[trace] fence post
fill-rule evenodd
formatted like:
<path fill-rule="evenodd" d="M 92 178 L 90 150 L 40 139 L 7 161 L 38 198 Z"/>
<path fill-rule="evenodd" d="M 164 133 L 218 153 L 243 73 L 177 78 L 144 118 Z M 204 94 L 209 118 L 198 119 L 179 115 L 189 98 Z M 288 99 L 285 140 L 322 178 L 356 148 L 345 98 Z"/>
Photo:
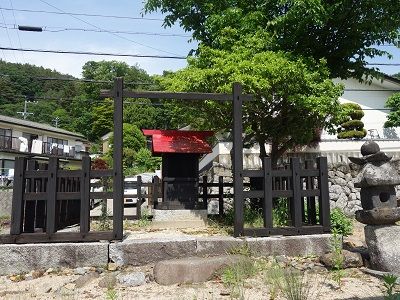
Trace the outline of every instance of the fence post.
<path fill-rule="evenodd" d="M 24 225 L 23 232 L 33 233 L 34 232 L 35 224 L 35 213 L 36 209 L 35 209 L 37 201 L 35 200 L 28 200 L 30 201 L 25 201 L 24 216 Z M 27 191 L 29 193 L 35 193 L 36 189 L 35 178 L 31 178 L 28 180 Z M 27 161 L 27 170 L 32 171 L 36 170 L 37 165 L 36 161 L 31 159 Z"/>
<path fill-rule="evenodd" d="M 56 219 L 57 185 L 58 160 L 58 158 L 52 157 L 49 159 L 48 174 L 47 188 L 46 203 L 46 234 L 53 234 L 56 230 Z"/>
<path fill-rule="evenodd" d="M 219 216 L 223 216 L 224 214 L 224 185 L 223 176 L 219 176 L 219 210 Z"/>
<path fill-rule="evenodd" d="M 311 196 L 307 198 L 307 220 L 309 224 L 311 224 L 315 225 L 316 223 L 316 210 L 315 197 Z M 313 190 L 314 188 L 314 182 L 313 177 L 309 176 L 307 178 L 306 185 L 306 189 L 309 189 Z M 306 160 L 305 163 L 305 168 L 308 169 L 313 169 L 313 164 L 315 163 L 311 160 Z"/>
<path fill-rule="evenodd" d="M 114 103 L 114 139 L 113 172 L 114 173 L 113 180 L 113 234 L 115 239 L 123 239 L 123 216 L 124 212 L 123 197 L 123 167 L 122 163 L 123 149 L 123 134 L 122 136 L 123 128 L 123 78 L 119 77 L 114 80 L 114 89 L 113 93 Z"/>
<path fill-rule="evenodd" d="M 10 234 L 13 235 L 21 234 L 23 228 L 23 224 L 22 220 L 23 216 L 24 196 L 25 190 L 25 171 L 27 159 L 23 157 L 15 159 L 15 167 L 13 189 L 12 208 Z"/>
<path fill-rule="evenodd" d="M 207 186 L 207 175 L 203 176 L 202 187 L 202 191 L 203 207 L 204 209 L 208 209 L 208 199 L 207 195 L 208 191 Z"/>
<path fill-rule="evenodd" d="M 82 159 L 82 171 L 80 181 L 80 191 L 81 195 L 80 212 L 80 234 L 87 234 L 90 229 L 90 177 L 91 163 L 91 158 L 85 155 Z"/>
<path fill-rule="evenodd" d="M 158 176 L 156 176 L 154 177 L 153 188 L 153 192 L 152 196 L 153 200 L 153 208 L 157 208 L 158 203 L 158 199 L 159 195 L 158 196 L 159 188 L 159 180 Z"/>
<path fill-rule="evenodd" d="M 264 181 L 263 179 L 264 197 L 263 213 L 264 223 L 264 227 L 268 228 L 272 228 L 273 226 L 273 216 L 272 212 L 273 208 L 272 203 L 273 202 L 272 195 L 272 172 L 271 159 L 267 157 L 265 157 L 263 161 Z"/>
<path fill-rule="evenodd" d="M 234 225 L 234 236 L 237 237 L 242 235 L 244 227 L 244 211 L 243 178 L 243 144 L 242 135 L 243 131 L 242 116 L 242 108 L 243 100 L 241 96 L 242 92 L 242 86 L 238 83 L 234 83 L 233 86 L 233 159 L 232 163 L 233 169 L 234 193 L 234 214 L 235 218 Z"/>
<path fill-rule="evenodd" d="M 327 157 L 317 157 L 317 166 L 319 171 L 318 184 L 320 191 L 319 203 L 320 207 L 319 215 L 321 224 L 325 232 L 330 232 L 330 202 L 329 193 L 328 176 Z"/>
<path fill-rule="evenodd" d="M 142 194 L 141 190 L 142 186 L 142 181 L 141 176 L 137 176 L 137 195 L 136 210 L 136 214 L 138 219 L 142 218 L 141 217 L 141 212 L 142 198 Z"/>
<path fill-rule="evenodd" d="M 300 228 L 302 224 L 301 196 L 300 179 L 300 175 L 299 173 L 300 169 L 299 158 L 295 157 L 297 158 L 291 158 L 290 161 L 292 173 L 292 182 L 293 196 L 291 208 L 293 209 L 291 210 L 292 216 L 292 226 L 297 227 L 295 228 Z"/>

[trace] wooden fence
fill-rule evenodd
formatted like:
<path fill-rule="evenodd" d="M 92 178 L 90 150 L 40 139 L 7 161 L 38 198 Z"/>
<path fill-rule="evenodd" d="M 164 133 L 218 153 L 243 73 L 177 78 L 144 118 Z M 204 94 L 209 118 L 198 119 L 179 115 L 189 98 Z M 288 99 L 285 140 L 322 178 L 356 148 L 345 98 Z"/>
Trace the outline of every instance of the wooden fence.
<path fill-rule="evenodd" d="M 330 232 L 330 210 L 327 165 L 327 161 L 325 157 L 318 157 L 316 169 L 313 164 L 308 161 L 303 169 L 301 166 L 298 158 L 292 158 L 288 167 L 284 169 L 272 169 L 270 158 L 265 158 L 263 162 L 263 170 L 243 170 L 243 177 L 254 178 L 258 178 L 262 181 L 262 185 L 261 189 L 252 189 L 248 190 L 244 189 L 240 201 L 235 203 L 235 209 L 237 214 L 235 218 L 235 228 L 240 230 L 235 232 L 235 235 L 258 236 L 283 235 L 315 234 Z M 261 208 L 264 226 L 257 228 L 245 227 L 244 212 L 246 208 L 245 201 L 250 203 L 256 199 L 261 199 Z M 274 226 L 274 222 L 273 209 L 278 199 L 287 202 L 288 213 L 288 222 L 287 226 Z"/>
<path fill-rule="evenodd" d="M 10 235 L 0 236 L 0 243 L 50 242 L 71 241 L 83 241 L 110 240 L 115 238 L 115 230 L 102 232 L 90 231 L 90 198 L 113 198 L 113 191 L 95 192 L 90 192 L 90 178 L 97 178 L 106 179 L 113 176 L 113 170 L 91 170 L 91 162 L 89 157 L 83 157 L 81 170 L 65 170 L 59 169 L 59 159 L 54 157 L 49 160 L 47 169 L 38 169 L 37 161 L 24 158 L 17 158 L 15 162 L 14 189 L 13 196 L 11 222 Z M 74 232 L 57 231 L 73 224 L 79 224 L 79 230 Z"/>

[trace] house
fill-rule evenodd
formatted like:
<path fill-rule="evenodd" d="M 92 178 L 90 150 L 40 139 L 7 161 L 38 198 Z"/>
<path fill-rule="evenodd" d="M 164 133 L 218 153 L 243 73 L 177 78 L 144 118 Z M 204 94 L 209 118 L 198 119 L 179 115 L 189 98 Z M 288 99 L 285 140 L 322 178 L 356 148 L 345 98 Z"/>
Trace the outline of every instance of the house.
<path fill-rule="evenodd" d="M 374 78 L 370 84 L 361 83 L 355 79 L 350 79 L 344 80 L 334 79 L 335 83 L 342 83 L 345 87 L 344 94 L 338 99 L 342 103 L 352 102 L 359 104 L 363 110 L 365 115 L 362 119 L 364 126 L 368 133 L 366 137 L 362 140 L 340 140 L 334 135 L 324 132 L 321 137 L 321 142 L 315 147 L 305 147 L 299 151 L 287 153 L 287 156 L 298 156 L 306 159 L 310 159 L 320 156 L 326 156 L 329 163 L 344 162 L 348 162 L 348 156 L 360 156 L 360 146 L 368 139 L 373 139 L 380 145 L 381 150 L 394 157 L 400 157 L 400 128 L 384 128 L 384 124 L 390 109 L 385 108 L 385 104 L 389 96 L 400 90 L 400 80 L 389 76 L 385 76 L 382 80 Z M 231 143 L 225 140 L 221 140 L 213 147 L 213 152 L 205 156 L 200 163 L 200 170 L 206 170 L 214 162 L 221 165 L 230 166 L 230 151 L 232 147 Z M 245 168 L 259 168 L 261 163 L 258 157 L 260 149 L 257 146 L 243 151 Z"/>
<path fill-rule="evenodd" d="M 13 176 L 15 158 L 22 156 L 40 158 L 46 160 L 51 156 L 55 156 L 60 157 L 65 164 L 75 165 L 79 165 L 82 156 L 86 150 L 86 140 L 82 134 L 72 132 L 45 124 L 20 119 L 7 116 L 0 115 L 0 171 L 3 178 Z"/>

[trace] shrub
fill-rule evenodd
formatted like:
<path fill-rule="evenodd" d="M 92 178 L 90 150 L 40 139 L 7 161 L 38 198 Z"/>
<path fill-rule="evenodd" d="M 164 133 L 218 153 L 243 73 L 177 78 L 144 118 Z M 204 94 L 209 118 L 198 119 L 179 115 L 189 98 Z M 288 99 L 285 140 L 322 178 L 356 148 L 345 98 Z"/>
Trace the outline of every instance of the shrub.
<path fill-rule="evenodd" d="M 330 214 L 331 224 L 332 231 L 333 231 L 340 235 L 345 236 L 352 234 L 353 228 L 353 224 L 352 219 L 351 219 L 345 215 L 343 211 L 339 208 L 336 208 L 332 209 Z"/>
<path fill-rule="evenodd" d="M 364 123 L 360 120 L 364 115 L 364 113 L 359 105 L 355 103 L 346 103 L 341 105 L 344 111 L 344 115 L 342 121 L 342 123 L 338 129 L 338 133 L 337 137 L 340 139 L 360 139 L 365 137 L 367 133 L 364 127 Z"/>

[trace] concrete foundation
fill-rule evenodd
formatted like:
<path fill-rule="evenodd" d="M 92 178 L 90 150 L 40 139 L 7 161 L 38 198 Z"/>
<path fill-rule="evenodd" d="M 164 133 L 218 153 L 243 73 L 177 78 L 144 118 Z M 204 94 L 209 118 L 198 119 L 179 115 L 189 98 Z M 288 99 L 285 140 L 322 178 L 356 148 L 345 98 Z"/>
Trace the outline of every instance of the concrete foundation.
<path fill-rule="evenodd" d="M 160 232 L 158 236 L 146 237 L 132 232 L 124 241 L 112 243 L 105 242 L 85 243 L 58 243 L 36 244 L 6 244 L 0 245 L 0 275 L 27 273 L 33 270 L 66 267 L 72 268 L 83 267 L 105 267 L 110 260 L 120 266 L 133 265 L 137 266 L 149 264 L 171 259 L 193 257 L 209 257 L 229 254 L 242 247 L 247 247 L 253 256 L 285 255 L 292 256 L 321 255 L 329 251 L 331 234 L 297 236 L 254 238 L 235 238 L 227 236 L 199 237 L 179 234 L 171 235 Z"/>
<path fill-rule="evenodd" d="M 205 228 L 207 225 L 207 210 L 165 210 L 153 209 L 153 220 L 151 226 L 154 228 L 175 228 L 173 229 L 182 228 Z"/>

